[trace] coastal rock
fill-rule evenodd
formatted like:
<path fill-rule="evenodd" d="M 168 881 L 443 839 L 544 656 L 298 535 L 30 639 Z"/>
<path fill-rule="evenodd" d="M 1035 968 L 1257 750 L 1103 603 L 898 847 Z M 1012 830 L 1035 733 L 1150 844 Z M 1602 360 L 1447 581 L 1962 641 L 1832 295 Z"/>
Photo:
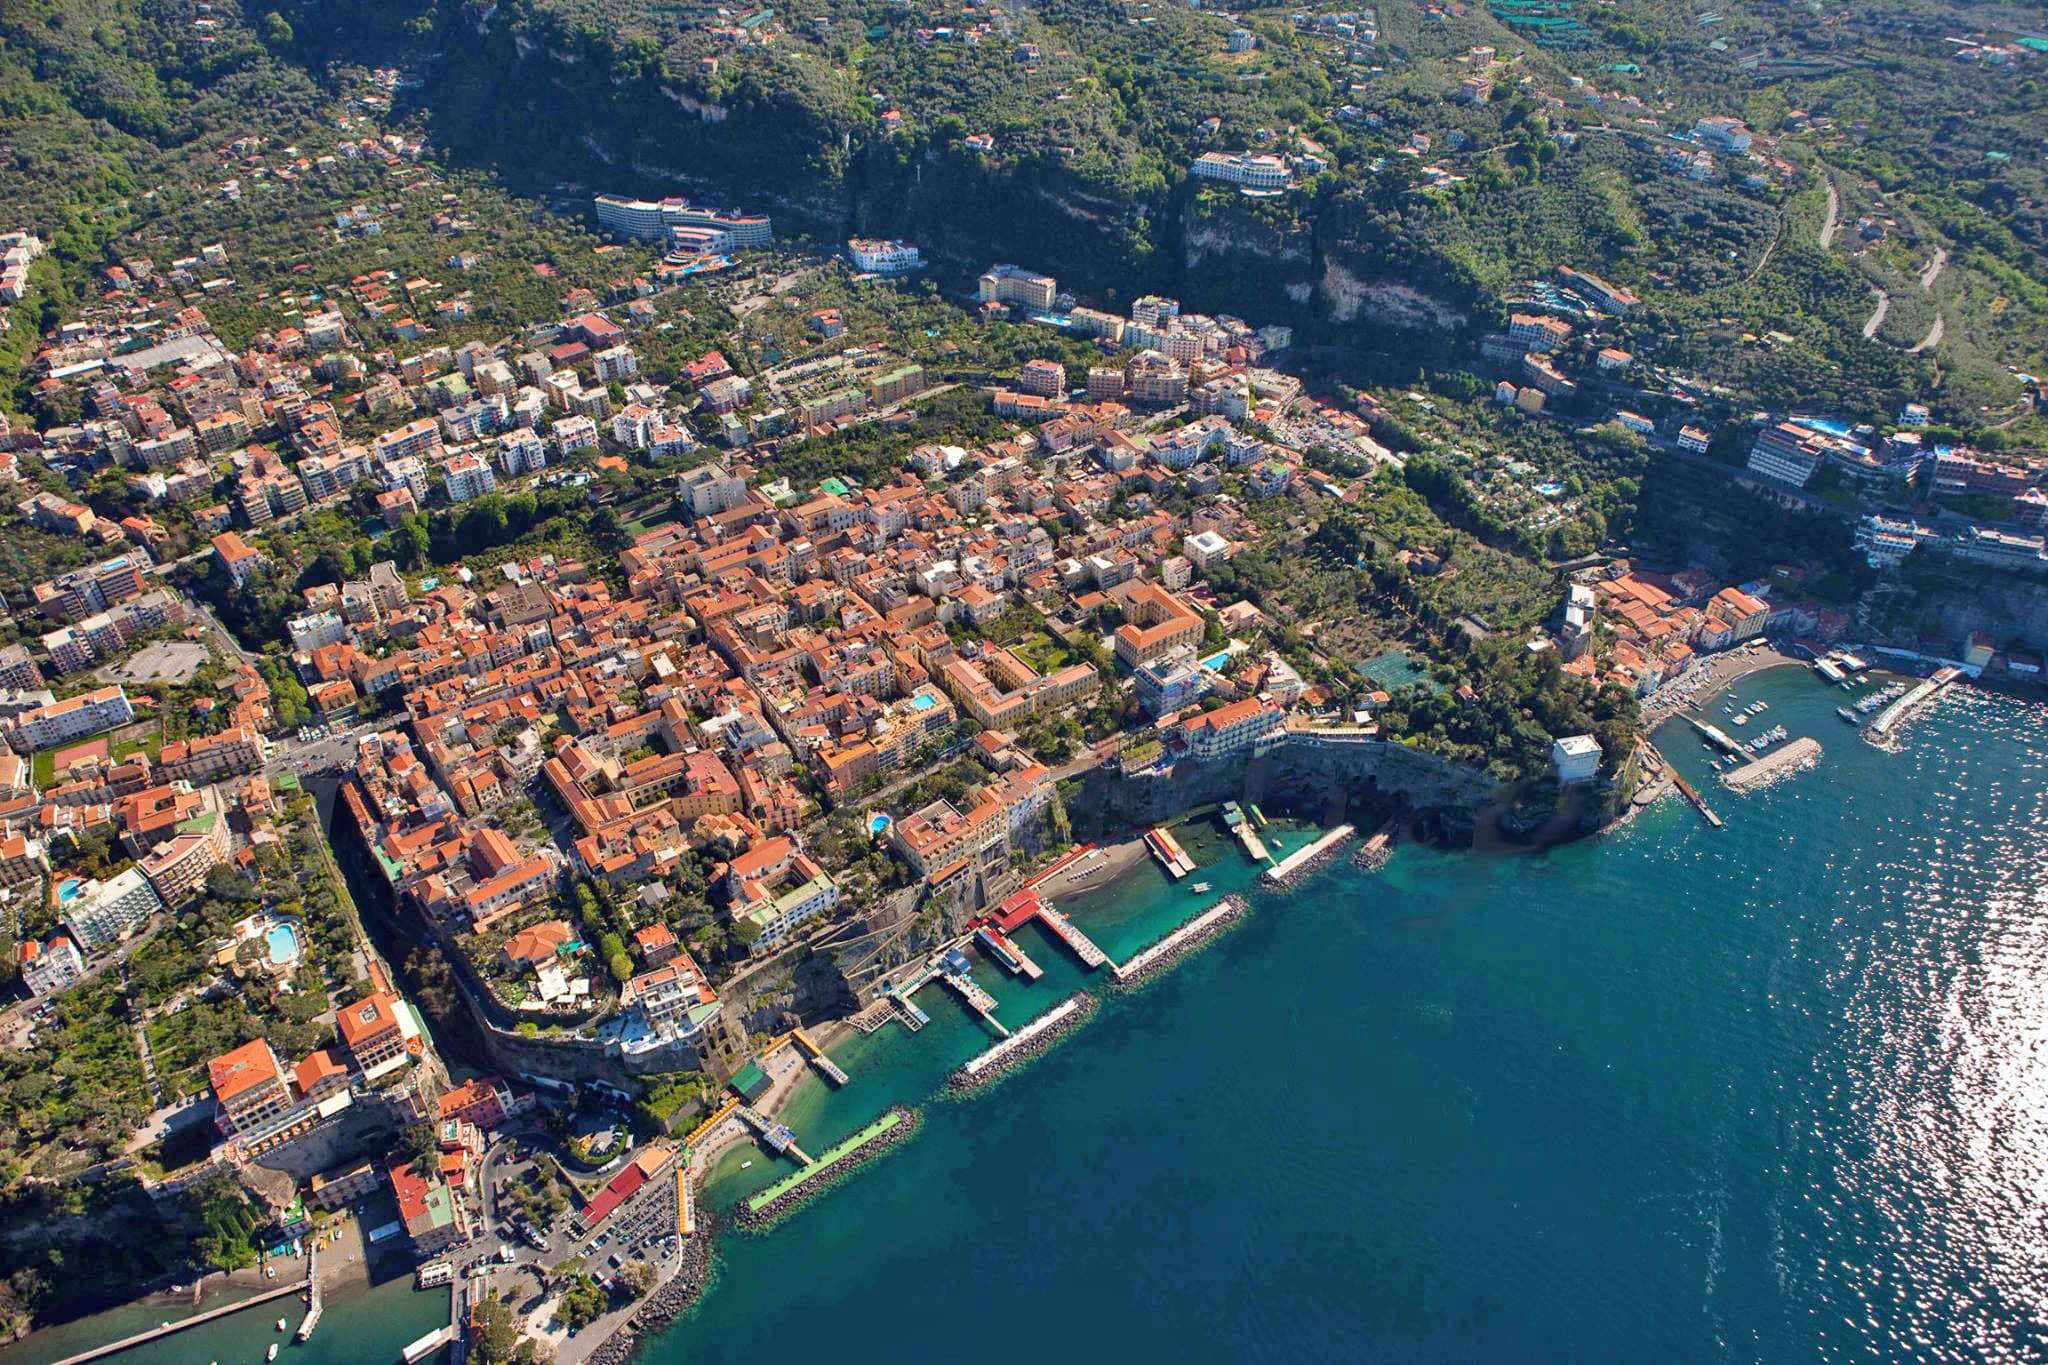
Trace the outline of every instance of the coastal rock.
<path fill-rule="evenodd" d="M 633 1315 L 587 1357 L 588 1365 L 625 1365 L 635 1354 L 641 1339 L 661 1334 L 696 1303 L 709 1282 L 713 1263 L 712 1252 L 718 1220 L 710 1213 L 701 1213 L 698 1228 L 681 1246 L 680 1264 L 672 1276 L 652 1290 Z"/>
<path fill-rule="evenodd" d="M 1185 921 L 1160 941 L 1175 940 L 1161 951 L 1147 950 L 1139 967 L 1122 972 L 1115 988 L 1124 992 L 1137 988 L 1200 950 L 1241 920 L 1250 907 L 1242 896 L 1232 894 L 1224 897 L 1217 903 Z M 1176 939 L 1190 925 L 1219 910 L 1198 932 Z"/>

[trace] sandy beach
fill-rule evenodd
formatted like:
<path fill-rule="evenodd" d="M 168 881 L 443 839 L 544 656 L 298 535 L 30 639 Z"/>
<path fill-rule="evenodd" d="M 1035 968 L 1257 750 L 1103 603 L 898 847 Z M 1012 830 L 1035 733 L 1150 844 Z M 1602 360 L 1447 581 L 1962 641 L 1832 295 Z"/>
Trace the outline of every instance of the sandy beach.
<path fill-rule="evenodd" d="M 1056 904 L 1108 885 L 1145 862 L 1150 855 L 1142 838 L 1134 838 L 1117 843 L 1099 846 L 1036 887 L 1043 900 Z"/>

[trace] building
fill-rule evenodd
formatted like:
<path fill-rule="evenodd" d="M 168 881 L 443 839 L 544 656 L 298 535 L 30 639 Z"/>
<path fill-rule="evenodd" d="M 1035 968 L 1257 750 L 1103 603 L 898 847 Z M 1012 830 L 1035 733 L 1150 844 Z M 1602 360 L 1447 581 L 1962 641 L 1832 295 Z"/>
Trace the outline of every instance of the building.
<path fill-rule="evenodd" d="M 134 712 L 122 688 L 116 685 L 100 688 L 26 711 L 15 719 L 11 742 L 18 752 L 31 753 L 53 748 L 127 724 L 133 719 Z"/>
<path fill-rule="evenodd" d="M 264 557 L 235 531 L 225 531 L 213 537 L 212 548 L 217 562 L 228 576 L 231 583 L 238 588 L 246 585 L 249 579 L 264 567 Z"/>
<path fill-rule="evenodd" d="M 977 283 L 977 297 L 981 302 L 1020 306 L 1039 311 L 1048 311 L 1053 307 L 1057 296 L 1057 285 L 1054 277 L 1038 274 L 1010 264 L 996 264 L 981 275 Z"/>
<path fill-rule="evenodd" d="M 59 906 L 66 929 L 82 949 L 90 953 L 119 942 L 147 922 L 164 904 L 139 867 L 131 867 L 106 881 L 71 882 L 60 895 Z"/>
<path fill-rule="evenodd" d="M 472 453 L 465 452 L 449 461 L 443 471 L 445 489 L 450 502 L 460 504 L 496 490 L 496 480 L 489 464 Z"/>
<path fill-rule="evenodd" d="M 1597 741 L 1589 734 L 1554 739 L 1551 759 L 1553 770 L 1560 785 L 1574 785 L 1591 781 L 1597 776 L 1603 752 Z"/>
<path fill-rule="evenodd" d="M 622 1008 L 638 1010 L 658 1037 L 686 1042 L 695 1039 L 720 1011 L 719 999 L 690 955 L 679 951 L 674 957 L 631 978 L 621 992 Z"/>
<path fill-rule="evenodd" d="M 1066 389 L 1066 376 L 1064 367 L 1055 361 L 1043 359 L 1032 359 L 1019 369 L 1016 379 L 1016 387 L 1024 392 L 1050 398 L 1060 397 Z"/>
<path fill-rule="evenodd" d="M 385 1162 L 385 1171 L 395 1197 L 408 1239 L 416 1256 L 422 1258 L 443 1253 L 468 1240 L 469 1233 L 455 1193 L 438 1173 L 431 1176 L 421 1174 L 410 1159 L 402 1158 Z"/>
<path fill-rule="evenodd" d="M 1748 469 L 1767 478 L 1799 488 L 1806 486 L 1827 455 L 1827 444 L 1818 433 L 1789 422 L 1779 422 L 1763 429 L 1754 443 L 1748 461 Z"/>
<path fill-rule="evenodd" d="M 847 242 L 849 255 L 856 270 L 886 276 L 893 276 L 921 270 L 925 264 L 919 247 L 906 241 L 856 238 Z"/>
<path fill-rule="evenodd" d="M 693 521 L 715 516 L 735 509 L 746 501 L 747 487 L 745 481 L 731 474 L 724 464 L 714 461 L 686 471 L 678 479 L 677 495 Z"/>
<path fill-rule="evenodd" d="M 1197 177 L 1235 185 L 1247 192 L 1269 194 L 1284 191 L 1290 184 L 1290 171 L 1284 159 L 1276 155 L 1245 152 L 1207 152 L 1198 157 L 1191 167 L 1191 173 Z"/>
<path fill-rule="evenodd" d="M 1188 718 L 1176 728 L 1190 758 L 1209 761 L 1255 752 L 1260 745 L 1281 733 L 1283 718 L 1280 710 L 1254 697 L 1248 697 Z"/>
<path fill-rule="evenodd" d="M 1175 596 L 1155 584 L 1144 583 L 1131 590 L 1125 602 L 1126 622 L 1115 631 L 1115 648 L 1118 661 L 1130 669 L 1179 648 L 1191 648 L 1199 644 L 1205 631 L 1202 617 Z"/>
<path fill-rule="evenodd" d="M 227 862 L 230 849 L 227 820 L 220 812 L 205 812 L 180 826 L 180 832 L 151 851 L 137 866 L 166 907 L 178 907 L 200 891 L 210 870 Z"/>
<path fill-rule="evenodd" d="M 743 214 L 710 208 L 693 207 L 681 198 L 668 198 L 658 201 L 639 200 L 623 196 L 604 194 L 595 197 L 595 214 L 601 226 L 612 232 L 642 241 L 663 242 L 675 228 L 707 229 L 727 234 L 733 248 L 765 247 L 773 242 L 772 223 L 768 216 Z"/>
<path fill-rule="evenodd" d="M 281 1064 L 267 1041 L 258 1038 L 209 1061 L 209 1080 L 216 1104 L 216 1122 L 221 1132 L 248 1151 L 281 1138 L 289 1127 L 306 1117 Z"/>
<path fill-rule="evenodd" d="M 1859 523 L 1855 535 L 1855 547 L 1862 552 L 1871 567 L 1881 569 L 1893 568 L 1905 560 L 1928 534 L 1910 520 L 1897 520 L 1872 514 Z"/>
<path fill-rule="evenodd" d="M 368 1081 L 374 1081 L 403 1067 L 423 1052 L 422 1034 L 407 1002 L 393 992 L 373 994 L 336 1010 L 335 1025 L 354 1065 Z"/>
<path fill-rule="evenodd" d="M 727 867 L 725 881 L 730 912 L 743 934 L 748 934 L 751 952 L 769 952 L 781 947 L 799 925 L 837 905 L 838 889 L 833 879 L 786 835 L 776 835 L 733 858 Z"/>
<path fill-rule="evenodd" d="M 59 993 L 82 979 L 85 973 L 84 960 L 75 942 L 67 935 L 59 933 L 45 942 L 29 939 L 21 944 L 18 951 L 18 970 L 23 985 L 33 997 L 42 998 Z"/>

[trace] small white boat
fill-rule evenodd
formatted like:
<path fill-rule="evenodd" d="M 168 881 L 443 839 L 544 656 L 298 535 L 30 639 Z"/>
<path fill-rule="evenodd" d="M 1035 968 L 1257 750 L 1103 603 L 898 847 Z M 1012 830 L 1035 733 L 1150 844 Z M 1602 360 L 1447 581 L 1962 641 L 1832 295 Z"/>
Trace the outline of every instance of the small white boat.
<path fill-rule="evenodd" d="M 273 1343 L 269 1348 L 266 1357 L 266 1361 L 275 1361 L 279 1352 L 279 1348 L 277 1344 Z"/>
<path fill-rule="evenodd" d="M 275 1330 L 282 1332 L 286 1330 L 286 1319 L 281 1317 L 276 1320 Z"/>
<path fill-rule="evenodd" d="M 741 1169 L 747 1169 L 751 1167 L 753 1163 L 751 1160 L 744 1160 Z"/>
<path fill-rule="evenodd" d="M 1212 889 L 1212 884 L 1205 882 L 1198 882 L 1191 887 L 1191 891 L 1197 893 L 1203 893 Z"/>

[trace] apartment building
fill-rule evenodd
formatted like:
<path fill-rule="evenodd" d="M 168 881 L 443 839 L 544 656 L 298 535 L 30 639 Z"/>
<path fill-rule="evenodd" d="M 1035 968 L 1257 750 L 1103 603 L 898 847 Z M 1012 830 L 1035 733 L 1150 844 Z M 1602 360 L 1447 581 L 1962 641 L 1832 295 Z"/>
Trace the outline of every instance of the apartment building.
<path fill-rule="evenodd" d="M 1141 583 L 1129 591 L 1124 608 L 1127 621 L 1115 631 L 1116 656 L 1121 664 L 1133 668 L 1178 648 L 1196 646 L 1202 639 L 1204 628 L 1202 617 L 1175 596 L 1155 584 Z"/>
<path fill-rule="evenodd" d="M 15 719 L 11 742 L 18 752 L 31 753 L 53 748 L 126 724 L 133 719 L 134 712 L 122 688 L 114 684 L 27 711 Z"/>
<path fill-rule="evenodd" d="M 921 270 L 925 264 L 919 247 L 906 241 L 856 238 L 848 242 L 848 253 L 856 270 L 884 276 L 895 276 Z"/>
<path fill-rule="evenodd" d="M 59 903 L 65 928 L 84 951 L 94 952 L 123 940 L 164 906 L 140 868 L 132 867 L 105 881 L 70 882 Z"/>
<path fill-rule="evenodd" d="M 236 532 L 228 531 L 216 535 L 211 542 L 214 555 L 234 586 L 241 587 L 265 566 L 265 558 Z"/>
<path fill-rule="evenodd" d="M 460 504 L 495 491 L 497 486 L 495 476 L 489 464 L 473 453 L 465 452 L 448 461 L 443 470 L 444 489 L 450 502 Z"/>
<path fill-rule="evenodd" d="M 366 1080 L 373 1082 L 403 1067 L 424 1052 L 422 1033 L 408 1003 L 395 993 L 387 992 L 372 995 L 338 1008 L 335 1017 L 336 1028 L 353 1064 Z"/>
<path fill-rule="evenodd" d="M 31 938 L 20 944 L 17 955 L 17 969 L 22 983 L 32 997 L 43 998 L 60 993 L 84 978 L 85 962 L 75 942 L 66 934 L 58 933 L 45 942 Z"/>
<path fill-rule="evenodd" d="M 1057 284 L 1053 277 L 1035 273 L 1011 264 L 996 264 L 981 275 L 977 282 L 977 297 L 981 302 L 1020 306 L 1039 311 L 1049 311 L 1054 305 L 1057 295 Z"/>

